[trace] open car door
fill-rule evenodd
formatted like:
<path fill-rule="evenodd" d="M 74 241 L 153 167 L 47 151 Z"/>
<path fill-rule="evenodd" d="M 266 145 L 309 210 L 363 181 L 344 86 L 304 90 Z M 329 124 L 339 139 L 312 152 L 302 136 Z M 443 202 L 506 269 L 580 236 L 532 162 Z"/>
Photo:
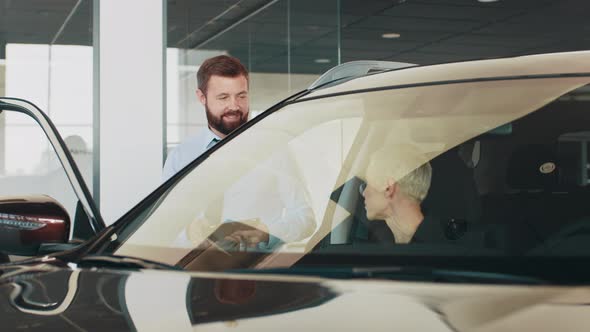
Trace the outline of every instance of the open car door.
<path fill-rule="evenodd" d="M 103 229 L 105 225 L 93 200 L 79 168 L 64 141 L 49 118 L 35 105 L 25 100 L 12 98 L 0 98 L 0 253 L 8 255 L 32 256 L 70 248 L 90 238 Z M 91 171 L 92 160 L 88 158 L 87 169 Z M 89 158 L 88 151 L 85 157 Z"/>

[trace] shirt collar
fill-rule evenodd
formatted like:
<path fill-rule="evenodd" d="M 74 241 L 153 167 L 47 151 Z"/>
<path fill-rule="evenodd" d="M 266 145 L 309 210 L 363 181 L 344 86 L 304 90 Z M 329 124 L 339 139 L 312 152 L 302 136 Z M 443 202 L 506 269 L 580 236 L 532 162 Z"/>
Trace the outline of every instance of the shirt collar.
<path fill-rule="evenodd" d="M 212 140 L 217 139 L 217 140 L 221 140 L 222 139 L 218 136 L 207 126 L 206 129 L 205 133 L 204 146 L 205 150 L 206 148 Z"/>

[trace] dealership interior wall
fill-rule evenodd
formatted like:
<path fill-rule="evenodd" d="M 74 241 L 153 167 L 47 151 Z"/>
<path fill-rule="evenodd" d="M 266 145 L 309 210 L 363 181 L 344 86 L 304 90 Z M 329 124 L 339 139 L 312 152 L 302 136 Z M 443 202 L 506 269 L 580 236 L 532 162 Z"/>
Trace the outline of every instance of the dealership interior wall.
<path fill-rule="evenodd" d="M 196 72 L 203 60 L 218 53 L 237 56 L 250 70 L 251 112 L 254 117 L 280 100 L 305 88 L 331 67 L 345 62 L 359 60 L 380 60 L 415 63 L 421 65 L 538 53 L 586 50 L 590 48 L 590 2 L 583 0 L 311 0 L 64 0 L 57 1 L 0 0 L 0 96 L 24 98 L 33 102 L 51 117 L 74 155 L 107 223 L 111 223 L 160 184 L 161 167 L 168 151 L 206 125 L 204 111 L 195 98 Z M 48 170 L 47 150 L 52 148 L 33 133 L 35 124 L 0 117 L 0 180 L 33 177 Z M 19 154 L 18 162 L 9 156 Z"/>

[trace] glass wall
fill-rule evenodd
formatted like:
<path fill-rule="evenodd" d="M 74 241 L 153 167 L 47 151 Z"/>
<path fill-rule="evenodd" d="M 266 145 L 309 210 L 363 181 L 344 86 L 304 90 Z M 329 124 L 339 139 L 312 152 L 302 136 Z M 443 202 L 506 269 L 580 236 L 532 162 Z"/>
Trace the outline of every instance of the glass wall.
<path fill-rule="evenodd" d="M 252 1 L 248 4 L 238 1 L 226 1 L 223 8 L 207 5 L 208 1 L 169 1 L 168 10 L 167 117 L 167 141 L 169 150 L 207 125 L 204 109 L 196 99 L 196 73 L 200 64 L 209 57 L 221 54 L 228 54 L 238 58 L 250 71 L 250 104 L 251 118 L 283 99 L 306 88 L 324 72 L 338 63 L 338 1 L 280 0 L 276 1 Z"/>
<path fill-rule="evenodd" d="M 590 22 L 586 16 L 590 9 L 590 2 L 583 0 L 542 1 L 532 0 L 510 1 L 444 0 L 399 1 L 383 0 L 328 0 L 322 1 L 300 0 L 227 0 L 223 1 L 203 0 L 168 0 L 168 105 L 167 140 L 169 149 L 205 126 L 205 114 L 195 97 L 196 83 L 195 73 L 204 59 L 217 54 L 230 54 L 240 59 L 251 72 L 251 112 L 253 116 L 286 97 L 305 88 L 323 73 L 337 64 L 358 60 L 379 60 L 414 63 L 419 65 L 540 53 L 582 50 L 590 49 Z"/>
<path fill-rule="evenodd" d="M 92 186 L 93 67 L 92 28 L 92 1 L 78 1 L 42 2 L 29 0 L 19 1 L 1 0 L 0 5 L 3 10 L 2 22 L 0 28 L 0 66 L 0 95 L 28 99 L 49 115 L 61 134 L 77 162 L 88 185 Z M 35 130 L 35 124 L 29 124 L 3 117 L 0 121 L 0 137 L 3 145 L 17 137 L 23 145 L 37 147 L 37 155 L 29 155 L 29 166 L 42 162 L 51 149 L 47 145 L 47 140 L 39 140 L 38 135 L 27 135 L 28 131 Z M 8 163 L 3 163 L 1 173 L 8 176 L 23 173 L 23 169 Z"/>

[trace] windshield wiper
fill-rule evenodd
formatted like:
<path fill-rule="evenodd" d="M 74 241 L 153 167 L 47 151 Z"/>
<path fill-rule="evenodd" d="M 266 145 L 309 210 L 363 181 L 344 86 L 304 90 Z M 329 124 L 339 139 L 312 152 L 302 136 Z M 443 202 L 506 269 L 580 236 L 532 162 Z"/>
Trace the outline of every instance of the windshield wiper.
<path fill-rule="evenodd" d="M 413 281 L 454 283 L 508 284 L 523 284 L 527 285 L 536 284 L 547 284 L 548 281 L 534 277 L 502 273 L 496 273 L 476 271 L 456 270 L 438 269 L 422 267 L 409 267 L 391 266 L 389 267 L 304 267 L 259 269 L 255 270 L 251 269 L 243 269 L 227 271 L 226 272 L 266 274 L 295 275 L 313 276 L 340 279 L 379 279 Z"/>
<path fill-rule="evenodd" d="M 137 258 L 121 256 L 101 255 L 88 255 L 90 256 L 85 256 L 74 262 L 78 267 L 85 268 L 93 267 L 108 268 L 137 269 L 183 270 L 179 267 L 158 262 Z"/>

